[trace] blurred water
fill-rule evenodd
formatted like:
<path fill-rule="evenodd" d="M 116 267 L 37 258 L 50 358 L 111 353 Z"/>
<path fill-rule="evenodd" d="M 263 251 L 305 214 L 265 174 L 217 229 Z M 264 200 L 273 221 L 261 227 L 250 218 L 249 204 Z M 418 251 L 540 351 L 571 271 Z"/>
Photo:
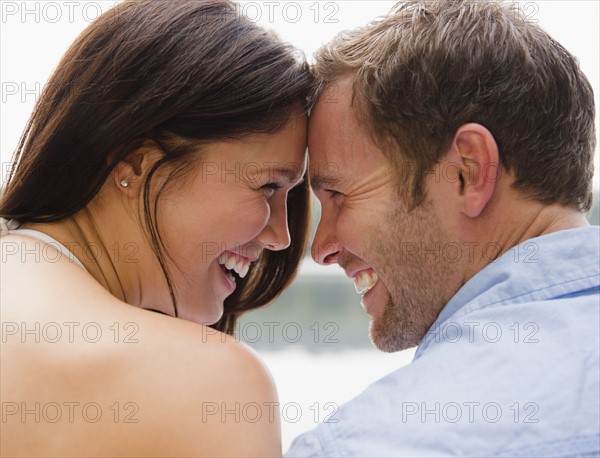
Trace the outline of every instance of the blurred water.
<path fill-rule="evenodd" d="M 412 361 L 416 349 L 390 354 L 380 352 L 374 348 L 368 348 L 345 351 L 329 351 L 316 353 L 303 349 L 259 352 L 261 356 L 271 371 L 277 385 L 282 416 L 282 432 L 283 450 L 287 450 L 294 438 L 300 434 L 313 428 L 320 422 L 327 421 L 327 417 L 336 411 L 339 406 L 357 395 L 373 382 Z"/>
<path fill-rule="evenodd" d="M 368 336 L 369 318 L 360 305 L 360 297 L 355 291 L 352 281 L 345 276 L 342 269 L 336 266 L 323 267 L 306 258 L 303 262 L 300 273 L 289 288 L 272 304 L 242 316 L 236 328 L 236 337 L 258 350 L 270 351 L 288 349 L 301 349 L 315 352 L 347 350 L 351 348 L 370 348 L 371 344 Z"/>

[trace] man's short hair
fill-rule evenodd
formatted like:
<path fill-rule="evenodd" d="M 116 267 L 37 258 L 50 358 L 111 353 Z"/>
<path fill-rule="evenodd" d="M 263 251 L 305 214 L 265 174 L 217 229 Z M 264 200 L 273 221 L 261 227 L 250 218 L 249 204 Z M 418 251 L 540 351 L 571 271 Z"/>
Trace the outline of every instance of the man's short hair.
<path fill-rule="evenodd" d="M 537 25 L 529 22 L 517 4 L 506 4 L 495 1 L 405 1 L 395 6 L 390 14 L 358 30 L 343 32 L 317 52 L 313 71 L 318 80 L 317 95 L 346 75 L 355 75 L 353 89 L 353 112 L 396 166 L 400 175 L 407 184 L 413 206 L 419 205 L 425 197 L 424 179 L 448 148 L 458 128 L 465 123 L 480 123 L 491 132 L 499 147 L 501 164 L 515 176 L 514 187 L 527 197 L 547 204 L 558 203 L 588 212 L 592 204 L 593 159 L 595 140 L 593 90 L 574 57 Z"/>

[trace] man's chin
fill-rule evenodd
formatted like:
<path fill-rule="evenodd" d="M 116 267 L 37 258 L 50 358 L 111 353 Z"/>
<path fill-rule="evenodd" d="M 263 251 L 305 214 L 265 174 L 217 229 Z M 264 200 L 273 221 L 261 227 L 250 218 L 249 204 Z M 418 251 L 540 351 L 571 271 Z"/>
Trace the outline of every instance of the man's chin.
<path fill-rule="evenodd" d="M 415 346 L 408 344 L 392 333 L 379 332 L 375 326 L 372 320 L 369 332 L 371 341 L 376 348 L 381 351 L 387 353 L 392 353 L 404 350 Z"/>
<path fill-rule="evenodd" d="M 412 348 L 419 345 L 426 332 L 419 332 L 415 326 L 403 321 L 395 307 L 390 300 L 385 306 L 382 314 L 372 317 L 369 327 L 369 337 L 375 347 L 383 352 L 392 353 Z"/>

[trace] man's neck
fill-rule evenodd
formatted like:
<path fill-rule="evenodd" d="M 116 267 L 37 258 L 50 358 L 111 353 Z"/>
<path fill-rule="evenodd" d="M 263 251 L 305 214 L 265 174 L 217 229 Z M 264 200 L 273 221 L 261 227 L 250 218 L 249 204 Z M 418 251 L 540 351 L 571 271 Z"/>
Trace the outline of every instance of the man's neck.
<path fill-rule="evenodd" d="M 559 231 L 585 227 L 589 226 L 586 216 L 578 210 L 557 204 L 548 205 L 535 202 L 522 203 L 502 209 L 496 209 L 496 217 L 488 219 L 480 228 L 478 247 L 480 247 L 479 262 L 472 264 L 466 273 L 464 283 L 489 264 L 514 247 L 531 239 Z M 489 247 L 493 246 L 493 250 Z"/>
<path fill-rule="evenodd" d="M 552 205 L 533 204 L 529 210 L 530 211 L 520 212 L 522 224 L 510 227 L 504 226 L 504 230 L 500 235 L 498 239 L 500 244 L 502 254 L 514 247 L 530 239 L 559 231 L 590 226 L 585 215 L 577 210 L 556 204 Z"/>

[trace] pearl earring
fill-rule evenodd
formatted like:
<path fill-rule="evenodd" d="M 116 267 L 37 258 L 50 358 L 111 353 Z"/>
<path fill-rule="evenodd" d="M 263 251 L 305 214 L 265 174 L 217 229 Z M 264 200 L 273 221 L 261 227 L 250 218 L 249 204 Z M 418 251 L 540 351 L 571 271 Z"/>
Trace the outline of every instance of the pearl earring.
<path fill-rule="evenodd" d="M 123 187 L 128 187 L 129 183 L 127 179 L 123 179 L 120 181 L 120 185 Z"/>

